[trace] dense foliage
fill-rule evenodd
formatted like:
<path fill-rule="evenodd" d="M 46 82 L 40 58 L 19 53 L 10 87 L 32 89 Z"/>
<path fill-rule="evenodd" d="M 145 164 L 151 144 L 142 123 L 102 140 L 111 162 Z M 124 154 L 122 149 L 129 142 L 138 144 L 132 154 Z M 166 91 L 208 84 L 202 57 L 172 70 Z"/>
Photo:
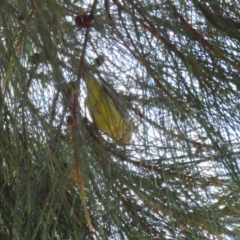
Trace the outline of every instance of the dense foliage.
<path fill-rule="evenodd" d="M 185 0 L 180 1 L 166 0 L 152 1 L 130 0 L 124 1 L 114 0 L 94 1 L 54 0 L 8 1 L 0 0 L 0 83 L 0 239 L 203 239 L 240 239 L 239 213 L 240 205 L 239 157 L 240 105 L 239 95 L 240 85 L 240 6 L 238 1 L 219 0 L 215 1 Z M 102 82 L 119 93 L 126 102 L 125 106 L 131 116 L 133 136 L 129 145 L 121 146 L 97 129 L 84 106 L 86 87 L 82 78 L 83 58 L 94 64 L 104 59 L 96 71 Z"/>

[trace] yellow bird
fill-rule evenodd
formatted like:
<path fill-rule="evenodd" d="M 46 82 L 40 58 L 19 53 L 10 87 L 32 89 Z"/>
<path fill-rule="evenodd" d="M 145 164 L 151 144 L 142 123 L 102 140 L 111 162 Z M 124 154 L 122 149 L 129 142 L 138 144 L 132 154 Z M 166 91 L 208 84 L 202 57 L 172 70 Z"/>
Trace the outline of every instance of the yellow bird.
<path fill-rule="evenodd" d="M 83 80 L 85 81 L 87 88 L 87 96 L 85 102 L 91 117 L 94 122 L 99 130 L 100 130 L 116 141 L 120 144 L 128 144 L 130 140 L 132 131 L 131 132 L 131 128 L 129 116 L 125 105 L 124 104 L 122 99 L 114 92 L 96 77 L 88 71 L 84 71 L 83 76 Z"/>

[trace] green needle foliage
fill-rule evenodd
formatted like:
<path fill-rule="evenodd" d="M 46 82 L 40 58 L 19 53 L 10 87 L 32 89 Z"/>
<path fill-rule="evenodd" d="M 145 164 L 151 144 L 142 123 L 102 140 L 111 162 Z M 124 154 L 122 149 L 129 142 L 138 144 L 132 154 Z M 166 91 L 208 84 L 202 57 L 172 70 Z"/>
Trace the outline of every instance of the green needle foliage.
<path fill-rule="evenodd" d="M 0 0 L 0 194 L 0 239 L 67 239 L 240 239 L 240 181 L 239 160 L 240 144 L 239 140 L 240 128 L 240 9 L 238 1 L 219 0 L 215 1 L 186 0 L 178 1 L 168 0 L 150 1 L 144 0 L 64 1 L 56 0 L 8 1 Z M 94 70 L 94 76 L 106 86 L 122 98 L 124 103 L 122 111 L 129 113 L 133 133 L 129 144 L 122 146 L 101 131 L 92 120 L 84 104 L 87 89 L 83 79 L 84 59 L 88 60 Z"/>

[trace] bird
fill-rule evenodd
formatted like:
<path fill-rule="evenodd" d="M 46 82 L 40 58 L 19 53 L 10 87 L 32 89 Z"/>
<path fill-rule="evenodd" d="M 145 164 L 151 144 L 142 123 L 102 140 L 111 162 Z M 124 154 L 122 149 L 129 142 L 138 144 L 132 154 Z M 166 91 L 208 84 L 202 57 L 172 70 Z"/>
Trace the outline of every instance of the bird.
<path fill-rule="evenodd" d="M 85 81 L 87 89 L 87 95 L 85 100 L 85 104 L 91 117 L 97 128 L 121 145 L 129 144 L 132 134 L 130 117 L 123 99 L 112 89 L 111 89 L 94 74 L 88 69 L 83 71 L 83 80 Z"/>

